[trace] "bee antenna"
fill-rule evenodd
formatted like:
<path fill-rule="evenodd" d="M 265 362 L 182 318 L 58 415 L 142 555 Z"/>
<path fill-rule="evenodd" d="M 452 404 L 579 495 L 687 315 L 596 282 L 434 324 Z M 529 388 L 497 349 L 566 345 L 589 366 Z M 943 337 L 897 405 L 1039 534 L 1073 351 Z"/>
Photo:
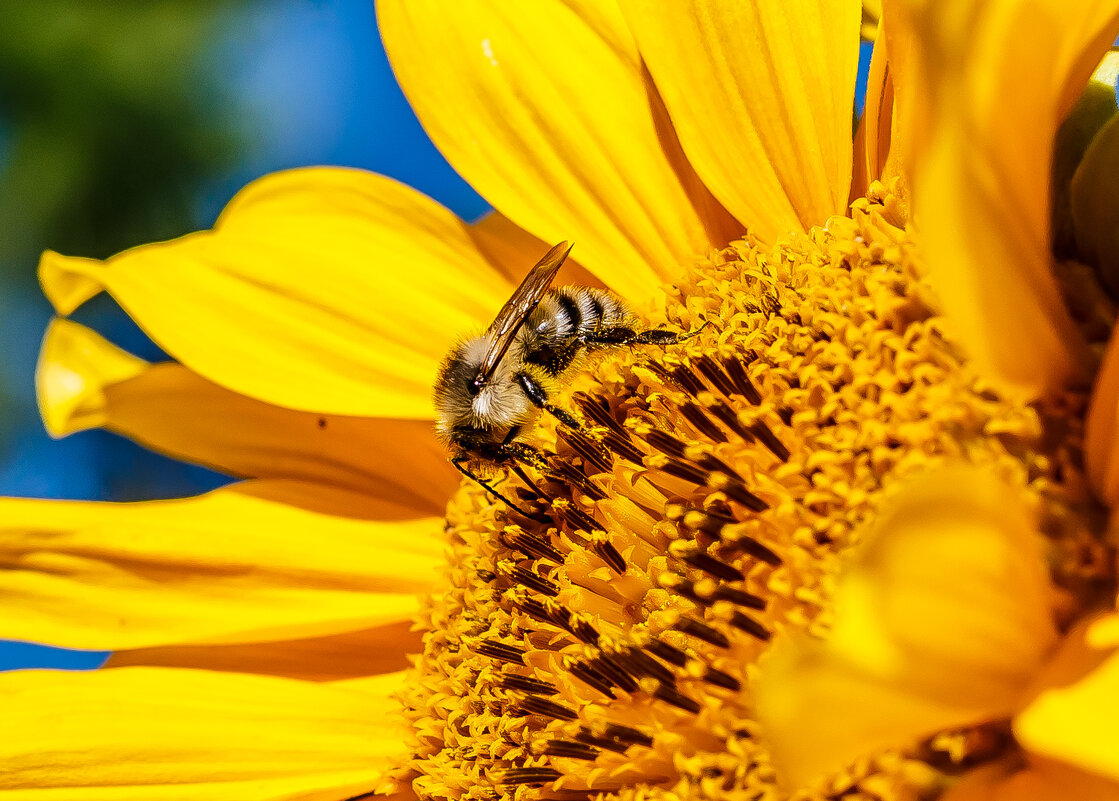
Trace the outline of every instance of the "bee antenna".
<path fill-rule="evenodd" d="M 549 518 L 536 513 L 527 512 L 510 499 L 501 494 L 490 484 L 466 468 L 463 463 L 468 460 L 461 458 L 454 458 L 449 460 L 459 472 L 479 485 L 487 492 L 525 517 L 545 523 L 551 522 Z"/>

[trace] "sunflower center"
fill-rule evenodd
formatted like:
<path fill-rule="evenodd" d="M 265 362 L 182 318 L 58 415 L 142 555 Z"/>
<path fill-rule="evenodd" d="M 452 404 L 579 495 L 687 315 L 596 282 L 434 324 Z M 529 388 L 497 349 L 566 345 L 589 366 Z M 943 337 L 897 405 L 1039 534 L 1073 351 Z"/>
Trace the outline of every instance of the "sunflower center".
<path fill-rule="evenodd" d="M 628 797 L 753 797 L 773 791 L 773 777 L 752 716 L 751 671 L 772 633 L 783 628 L 818 630 L 828 625 L 828 601 L 840 561 L 891 486 L 941 460 L 967 459 L 1035 492 L 1057 510 L 1046 516 L 1054 530 L 1072 527 L 1078 501 L 1058 480 L 1075 460 L 1062 449 L 1077 437 L 1046 437 L 1047 419 L 1038 409 L 1001 398 L 981 381 L 943 330 L 913 252 L 900 199 L 880 186 L 847 217 L 771 248 L 740 240 L 692 270 L 673 290 L 668 318 L 685 330 L 712 323 L 682 345 L 614 352 L 575 380 L 565 404 L 582 412 L 582 432 L 541 423 L 532 444 L 546 454 L 549 468 L 534 472 L 532 487 L 511 476 L 503 489 L 531 518 L 493 502 L 477 487 L 464 486 L 447 511 L 450 554 L 444 593 L 430 599 L 424 619 L 425 646 L 404 704 L 414 732 L 414 787 L 420 796 L 475 798 L 581 798 L 604 791 Z"/>

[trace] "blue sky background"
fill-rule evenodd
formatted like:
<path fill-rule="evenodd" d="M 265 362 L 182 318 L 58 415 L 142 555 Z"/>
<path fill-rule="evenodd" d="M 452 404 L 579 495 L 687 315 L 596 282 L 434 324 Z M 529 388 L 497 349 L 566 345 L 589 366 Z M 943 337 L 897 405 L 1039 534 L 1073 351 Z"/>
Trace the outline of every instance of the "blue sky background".
<path fill-rule="evenodd" d="M 240 155 L 238 166 L 199 193 L 196 228 L 208 227 L 231 196 L 248 181 L 272 171 L 315 163 L 361 167 L 393 176 L 437 199 L 467 220 L 486 212 L 487 204 L 456 175 L 426 138 L 394 80 L 378 38 L 372 0 L 260 0 L 230 14 L 222 37 L 207 56 L 250 130 L 253 146 Z M 84 432 L 56 442 L 48 439 L 34 410 L 33 375 L 39 341 L 51 313 L 40 296 L 0 297 L 0 340 L 5 343 L 6 358 L 0 364 L 5 383 L 16 388 L 16 411 L 27 419 L 6 452 L 0 455 L 0 495 L 55 498 L 113 499 L 116 478 L 127 475 L 131 494 L 150 497 L 185 495 L 219 486 L 228 479 L 203 469 L 169 461 L 105 431 Z M 105 660 L 106 653 L 69 651 L 31 644 L 0 642 L 0 670 L 28 667 L 95 668 Z M 84 319 L 120 345 L 148 359 L 160 358 L 159 350 L 111 303 L 102 301 L 83 311 Z M 863 96 L 869 47 L 864 49 L 858 96 Z M 4 127 L 0 119 L 0 171 L 3 165 Z"/>

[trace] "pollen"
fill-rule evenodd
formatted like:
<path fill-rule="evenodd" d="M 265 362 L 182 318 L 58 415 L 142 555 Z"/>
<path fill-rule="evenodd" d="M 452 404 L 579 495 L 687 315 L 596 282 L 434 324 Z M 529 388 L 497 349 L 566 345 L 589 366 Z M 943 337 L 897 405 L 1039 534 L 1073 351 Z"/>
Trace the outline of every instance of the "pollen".
<path fill-rule="evenodd" d="M 501 484 L 521 511 L 494 502 L 479 488 L 464 484 L 447 511 L 448 559 L 442 591 L 428 599 L 420 623 L 426 634 L 404 702 L 412 733 L 408 778 L 419 798 L 506 799 L 775 799 L 782 796 L 752 712 L 751 679 L 771 637 L 780 630 L 824 631 L 829 624 L 829 601 L 843 558 L 894 486 L 940 462 L 964 460 L 984 466 L 1038 500 L 1054 555 L 1054 571 L 1072 582 L 1091 580 L 1084 521 L 1091 513 L 1078 466 L 1083 397 L 1065 397 L 1053 411 L 1001 397 L 975 373 L 939 316 L 897 193 L 879 184 L 844 217 L 768 248 L 746 237 L 696 265 L 668 292 L 668 324 L 699 333 L 680 345 L 612 350 L 586 369 L 560 401 L 584 422 L 578 431 L 542 419 L 531 440 L 548 464 Z M 889 752 L 863 761 L 832 781 L 826 798 L 909 798 L 933 792 L 944 769 L 929 758 Z"/>

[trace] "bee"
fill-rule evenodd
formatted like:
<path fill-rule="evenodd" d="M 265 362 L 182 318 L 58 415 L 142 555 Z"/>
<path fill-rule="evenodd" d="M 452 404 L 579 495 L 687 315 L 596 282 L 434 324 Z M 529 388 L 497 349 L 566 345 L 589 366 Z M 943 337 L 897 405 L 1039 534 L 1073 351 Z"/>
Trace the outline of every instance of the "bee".
<path fill-rule="evenodd" d="M 614 294 L 605 290 L 581 286 L 551 287 L 552 281 L 574 246 L 566 241 L 556 245 L 533 267 L 482 335 L 464 340 L 454 346 L 442 364 L 433 389 L 437 434 L 451 452 L 450 461 L 461 473 L 513 508 L 520 509 L 477 474 L 498 467 L 510 467 L 531 486 L 519 465 L 545 466 L 542 454 L 519 438 L 524 428 L 543 410 L 570 429 L 583 430 L 579 419 L 552 401 L 553 395 L 573 374 L 588 353 L 635 345 L 672 345 L 697 334 L 642 328 L 638 317 Z"/>

